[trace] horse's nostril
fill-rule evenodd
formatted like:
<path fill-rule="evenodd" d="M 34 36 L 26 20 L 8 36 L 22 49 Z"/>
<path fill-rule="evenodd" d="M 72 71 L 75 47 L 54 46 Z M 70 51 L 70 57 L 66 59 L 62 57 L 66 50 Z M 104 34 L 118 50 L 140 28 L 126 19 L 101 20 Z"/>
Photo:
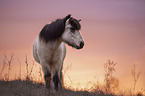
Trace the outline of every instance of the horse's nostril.
<path fill-rule="evenodd" d="M 84 44 L 84 42 L 81 42 L 80 44 L 80 48 L 83 48 Z"/>

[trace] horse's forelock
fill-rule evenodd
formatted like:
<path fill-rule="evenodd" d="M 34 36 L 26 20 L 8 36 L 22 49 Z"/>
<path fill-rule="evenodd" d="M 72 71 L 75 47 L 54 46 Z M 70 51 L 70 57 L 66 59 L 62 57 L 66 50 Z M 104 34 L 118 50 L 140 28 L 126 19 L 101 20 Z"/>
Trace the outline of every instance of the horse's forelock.
<path fill-rule="evenodd" d="M 72 26 L 77 30 L 80 30 L 81 28 L 81 26 L 79 22 L 81 21 L 77 20 L 76 19 L 71 17 L 69 20 L 69 22 L 71 25 Z"/>

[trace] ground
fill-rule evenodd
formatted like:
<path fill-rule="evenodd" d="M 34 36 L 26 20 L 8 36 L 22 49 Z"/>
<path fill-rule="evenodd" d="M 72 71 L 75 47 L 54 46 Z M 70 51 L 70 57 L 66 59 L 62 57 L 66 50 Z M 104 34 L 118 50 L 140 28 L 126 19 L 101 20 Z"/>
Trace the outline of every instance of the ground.
<path fill-rule="evenodd" d="M 44 87 L 46 86 L 40 83 L 35 83 L 31 81 L 15 80 L 13 81 L 0 81 L 0 96 L 101 96 L 105 94 L 99 94 L 91 93 L 87 91 L 74 91 L 66 89 L 62 89 L 58 91 L 55 93 L 48 92 L 50 91 Z"/>

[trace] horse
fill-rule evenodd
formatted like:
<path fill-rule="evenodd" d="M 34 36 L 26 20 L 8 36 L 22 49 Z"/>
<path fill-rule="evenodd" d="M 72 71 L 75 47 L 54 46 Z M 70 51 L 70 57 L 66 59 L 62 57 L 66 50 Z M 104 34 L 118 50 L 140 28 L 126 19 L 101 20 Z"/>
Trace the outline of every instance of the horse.
<path fill-rule="evenodd" d="M 39 35 L 34 42 L 33 47 L 33 56 L 37 63 L 38 62 L 42 67 L 42 68 L 44 75 L 46 89 L 47 88 L 51 90 L 57 90 L 63 87 L 63 81 L 62 74 L 63 62 L 66 55 L 66 48 L 65 43 L 77 49 L 82 49 L 84 45 L 84 42 L 81 35 L 80 34 L 79 30 L 81 29 L 81 26 L 79 22 L 81 21 L 74 18 L 73 18 L 70 14 L 68 15 L 61 19 L 57 19 L 57 20 L 45 25 L 40 32 Z"/>

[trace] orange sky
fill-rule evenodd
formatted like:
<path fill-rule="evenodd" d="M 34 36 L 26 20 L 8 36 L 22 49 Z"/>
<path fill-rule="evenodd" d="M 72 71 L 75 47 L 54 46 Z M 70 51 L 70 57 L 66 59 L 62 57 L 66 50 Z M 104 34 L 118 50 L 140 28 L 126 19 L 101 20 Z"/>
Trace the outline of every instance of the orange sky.
<path fill-rule="evenodd" d="M 19 58 L 21 62 L 25 73 L 25 55 L 27 54 L 29 62 L 32 63 L 31 60 L 33 60 L 32 51 L 32 46 L 34 41 L 38 35 L 43 26 L 48 23 L 58 18 L 62 18 L 69 14 L 78 19 L 82 19 L 81 24 L 82 28 L 81 31 L 85 44 L 84 48 L 81 50 L 77 50 L 71 47 L 67 46 L 67 56 L 64 63 L 65 66 L 72 64 L 72 68 L 67 72 L 72 80 L 84 80 L 88 81 L 96 78 L 98 81 L 103 83 L 104 75 L 104 63 L 109 59 L 110 59 L 117 63 L 115 76 L 120 79 L 120 83 L 122 88 L 129 88 L 133 87 L 133 84 L 131 74 L 131 70 L 132 64 L 137 64 L 138 68 L 142 70 L 142 73 L 137 84 L 137 89 L 145 88 L 145 70 L 144 72 L 145 64 L 145 29 L 145 1 L 141 0 L 140 1 L 130 0 L 104 0 L 106 1 L 98 0 L 81 0 L 72 0 L 74 1 L 64 0 L 59 1 L 51 0 L 46 0 L 42 1 L 36 0 L 23 1 L 17 0 L 1 0 L 0 3 L 0 65 L 0 71 L 2 67 L 3 57 L 3 53 L 6 51 L 9 55 L 12 51 L 15 55 L 15 59 L 13 65 L 12 71 L 13 75 L 16 74 L 16 68 L 18 71 L 18 62 L 17 58 Z"/>

